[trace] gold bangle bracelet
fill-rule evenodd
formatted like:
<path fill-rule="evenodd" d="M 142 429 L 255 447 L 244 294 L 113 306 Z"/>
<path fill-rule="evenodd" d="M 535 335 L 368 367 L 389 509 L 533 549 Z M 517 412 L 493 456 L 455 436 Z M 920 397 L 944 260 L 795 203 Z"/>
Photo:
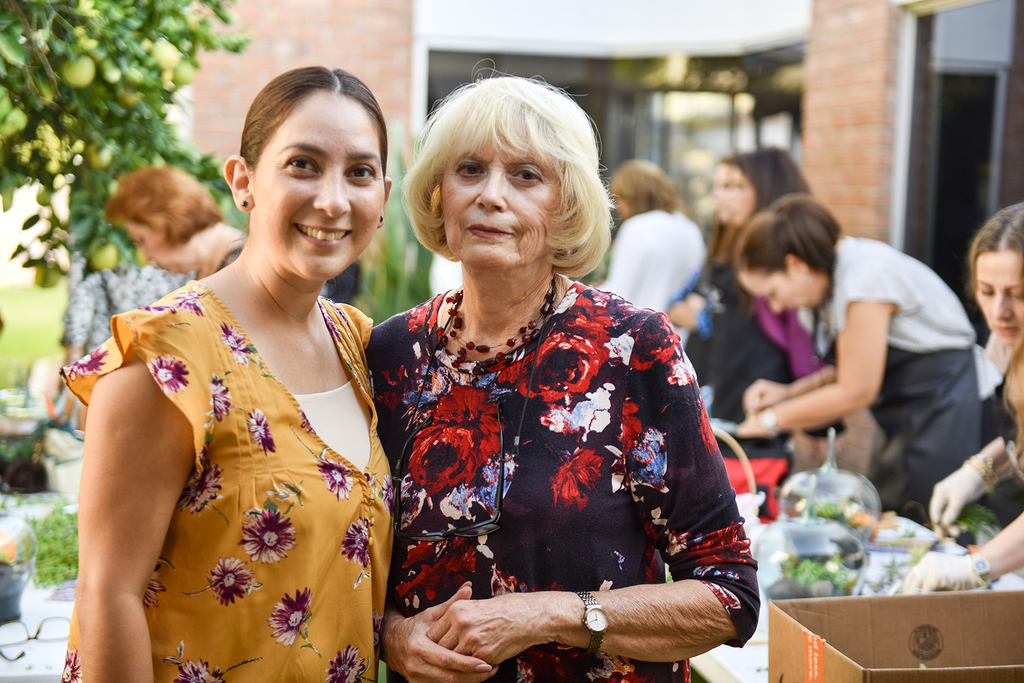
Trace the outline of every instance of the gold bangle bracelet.
<path fill-rule="evenodd" d="M 991 465 L 979 454 L 975 454 L 966 460 L 964 464 L 969 466 L 977 472 L 982 478 L 986 486 L 987 493 L 992 494 L 994 490 L 997 480 L 995 472 Z"/>

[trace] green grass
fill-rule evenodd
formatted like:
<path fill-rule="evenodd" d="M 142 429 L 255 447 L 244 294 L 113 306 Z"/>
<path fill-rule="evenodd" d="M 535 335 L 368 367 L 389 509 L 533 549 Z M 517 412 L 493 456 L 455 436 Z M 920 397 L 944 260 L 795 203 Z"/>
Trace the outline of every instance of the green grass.
<path fill-rule="evenodd" d="M 61 319 L 67 304 L 67 287 L 63 284 L 47 289 L 35 287 L 0 287 L 0 311 L 4 324 L 0 337 L 0 366 L 7 366 L 13 359 L 27 368 L 35 360 L 63 352 L 60 340 L 63 330 Z M 9 384 L 8 373 L 0 372 L 0 389 Z"/>

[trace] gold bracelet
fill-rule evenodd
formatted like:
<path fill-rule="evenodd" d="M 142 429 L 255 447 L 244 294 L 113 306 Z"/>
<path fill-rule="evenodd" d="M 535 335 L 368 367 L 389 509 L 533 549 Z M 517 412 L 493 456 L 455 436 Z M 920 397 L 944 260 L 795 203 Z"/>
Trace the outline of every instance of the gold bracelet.
<path fill-rule="evenodd" d="M 986 486 L 987 493 L 992 494 L 994 490 L 997 480 L 995 472 L 991 465 L 979 454 L 975 454 L 966 460 L 964 464 L 969 466 L 977 472 L 982 478 Z"/>

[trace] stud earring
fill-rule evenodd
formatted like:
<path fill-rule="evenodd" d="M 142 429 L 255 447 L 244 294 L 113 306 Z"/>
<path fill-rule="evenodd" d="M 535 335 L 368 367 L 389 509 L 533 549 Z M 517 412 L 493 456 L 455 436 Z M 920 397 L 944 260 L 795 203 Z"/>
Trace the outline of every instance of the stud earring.
<path fill-rule="evenodd" d="M 248 203 L 247 201 L 243 201 L 242 203 L 242 207 L 247 207 Z"/>
<path fill-rule="evenodd" d="M 384 219 L 384 217 L 382 214 L 379 219 L 379 222 L 383 223 Z"/>

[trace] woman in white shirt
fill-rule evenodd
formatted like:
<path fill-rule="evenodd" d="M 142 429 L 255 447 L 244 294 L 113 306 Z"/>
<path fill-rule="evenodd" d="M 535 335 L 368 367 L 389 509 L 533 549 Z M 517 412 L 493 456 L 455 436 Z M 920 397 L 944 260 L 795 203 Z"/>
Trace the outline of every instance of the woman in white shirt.
<path fill-rule="evenodd" d="M 619 213 L 624 218 L 613 246 L 608 278 L 600 288 L 620 295 L 637 306 L 667 313 L 670 297 L 690 281 L 705 261 L 706 249 L 700 229 L 684 213 L 685 208 L 673 183 L 661 168 L 649 161 L 631 160 L 620 165 L 611 179 L 610 190 L 616 199 Z M 689 330 L 676 328 L 684 345 Z"/>

